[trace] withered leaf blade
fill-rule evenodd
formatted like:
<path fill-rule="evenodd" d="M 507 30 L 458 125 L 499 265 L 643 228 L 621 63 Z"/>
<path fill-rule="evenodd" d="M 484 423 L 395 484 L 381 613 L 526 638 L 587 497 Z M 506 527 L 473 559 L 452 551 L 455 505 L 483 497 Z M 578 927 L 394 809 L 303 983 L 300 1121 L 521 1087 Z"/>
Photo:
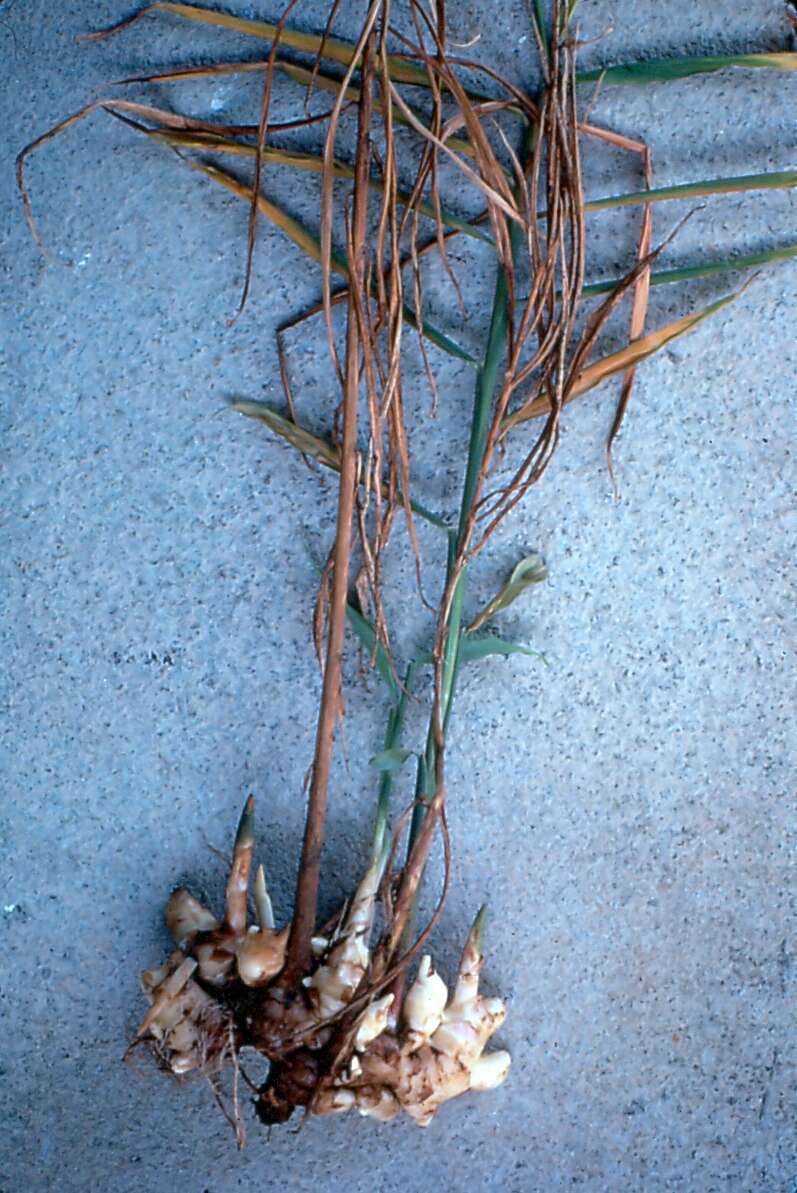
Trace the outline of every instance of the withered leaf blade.
<path fill-rule="evenodd" d="M 213 25 L 273 43 L 278 31 L 278 25 L 269 22 L 242 18 L 196 5 L 157 0 L 136 15 L 141 16 L 148 12 L 160 11 L 197 23 Z M 285 25 L 280 31 L 280 43 L 299 52 L 317 55 L 341 65 L 349 65 L 353 56 L 352 46 L 335 38 L 300 31 Z M 398 57 L 388 56 L 392 76 L 402 82 L 419 85 L 428 85 L 425 72 L 418 67 Z M 111 29 L 102 34 L 92 36 L 93 41 L 116 31 Z M 122 28 L 131 22 L 127 21 L 114 28 Z"/>
<path fill-rule="evenodd" d="M 538 553 L 534 552 L 520 560 L 513 570 L 507 582 L 469 625 L 467 630 L 468 634 L 475 632 L 500 611 L 510 606 L 530 587 L 544 581 L 547 577 L 547 570 L 543 557 Z"/>
<path fill-rule="evenodd" d="M 324 439 L 314 435 L 305 428 L 281 414 L 267 403 L 254 400 L 237 400 L 231 404 L 231 409 L 248 417 L 264 422 L 268 427 L 305 456 L 313 458 L 333 470 L 340 472 L 340 454 L 335 445 Z M 410 503 L 413 512 L 419 517 L 440 530 L 450 533 L 448 525 L 444 520 L 420 503 L 412 499 Z M 404 497 L 399 490 L 398 497 L 402 504 Z"/>
<path fill-rule="evenodd" d="M 281 415 L 264 402 L 242 400 L 234 402 L 231 407 L 234 411 L 263 422 L 273 431 L 284 439 L 305 456 L 312 457 L 332 469 L 340 471 L 340 454 L 334 446 Z"/>
<path fill-rule="evenodd" d="M 175 148 L 202 150 L 254 158 L 257 152 L 254 145 L 226 136 L 219 132 L 160 129 L 149 129 L 138 125 L 138 130 L 153 139 L 163 142 Z M 271 147 L 261 149 L 261 158 L 269 163 L 318 174 L 323 173 L 324 163 L 321 155 L 297 151 L 287 151 Z M 486 232 L 458 216 L 442 205 L 437 213 L 429 202 L 421 200 L 415 203 L 415 210 L 433 221 L 439 214 L 445 226 L 488 244 L 493 244 L 492 239 Z M 352 179 L 354 175 L 353 167 L 336 160 L 332 164 L 331 169 L 336 178 Z M 384 191 L 384 182 L 377 178 L 371 178 L 368 185 L 378 192 Z M 399 203 L 408 204 L 411 196 L 405 191 L 397 190 L 396 197 Z"/>

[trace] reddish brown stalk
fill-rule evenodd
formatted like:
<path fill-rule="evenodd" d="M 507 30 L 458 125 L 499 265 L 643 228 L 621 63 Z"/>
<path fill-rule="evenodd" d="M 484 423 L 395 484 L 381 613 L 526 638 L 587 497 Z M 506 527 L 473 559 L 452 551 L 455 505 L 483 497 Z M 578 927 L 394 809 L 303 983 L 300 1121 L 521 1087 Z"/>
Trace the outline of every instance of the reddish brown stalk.
<path fill-rule="evenodd" d="M 248 224 L 246 260 L 244 283 L 238 310 L 230 323 L 234 323 L 244 310 L 250 289 L 259 214 L 258 202 L 263 162 L 263 152 L 267 139 L 269 127 L 268 121 L 275 65 L 279 48 L 280 39 L 288 18 L 298 0 L 289 1 L 276 27 L 273 43 L 268 57 L 263 87 L 259 122 L 257 132 L 257 141 L 253 185 Z"/>
<path fill-rule="evenodd" d="M 339 10 L 341 0 L 332 0 L 327 17 L 318 50 L 316 54 L 311 73 L 311 77 L 305 93 L 305 110 L 308 110 L 315 86 L 317 77 L 320 72 L 322 63 L 324 59 L 326 47 L 329 40 L 334 23 Z"/>
<path fill-rule="evenodd" d="M 311 966 L 311 938 L 314 933 L 332 752 L 341 698 L 341 671 L 348 590 L 357 461 L 356 446 L 362 336 L 356 301 L 363 291 L 365 276 L 373 61 L 370 43 L 365 50 L 359 108 L 352 224 L 352 255 L 349 266 L 352 283 L 349 293 L 343 409 L 343 432 L 334 563 L 324 677 L 303 845 L 295 896 L 294 916 L 280 985 L 289 989 Z"/>
<path fill-rule="evenodd" d="M 377 497 L 377 528 L 376 559 L 378 568 L 381 552 L 387 543 L 399 489 L 402 495 L 407 528 L 415 562 L 417 585 L 421 592 L 421 566 L 420 549 L 411 505 L 410 484 L 410 451 L 405 423 L 401 379 L 401 349 L 404 321 L 404 296 L 402 272 L 401 241 L 406 221 L 420 197 L 420 191 L 414 187 L 402 220 L 398 216 L 398 178 L 392 98 L 390 92 L 390 61 L 386 40 L 391 4 L 386 0 L 383 11 L 378 50 L 378 65 L 385 144 L 384 173 L 384 197 L 377 235 L 376 260 L 380 315 L 384 318 L 387 336 L 387 366 L 382 375 L 382 393 L 376 420 L 372 420 L 372 438 L 375 445 L 373 478 Z M 381 438 L 383 425 L 387 426 L 390 501 L 388 519 L 384 530 L 379 534 L 380 513 L 378 504 L 381 487 Z M 418 257 L 416 238 L 414 234 L 411 239 L 410 254 L 416 276 Z M 422 322 L 420 311 L 416 311 L 423 358 L 427 359 L 420 330 Z M 375 599 L 377 606 L 382 606 L 377 584 Z M 427 363 L 427 376 L 432 375 Z"/>
<path fill-rule="evenodd" d="M 365 51 L 381 8 L 381 0 L 372 0 L 350 62 L 342 81 L 332 113 L 324 146 L 320 219 L 320 232 L 322 300 L 327 329 L 327 339 L 331 358 L 342 387 L 346 383 L 341 368 L 332 324 L 331 309 L 332 238 L 334 175 L 334 157 L 335 143 L 340 115 L 343 110 L 347 89 Z M 365 163 L 360 163 L 367 176 L 370 172 L 370 146 L 369 142 L 369 157 Z M 373 107 L 372 97 L 368 96 L 369 110 Z M 357 103 L 362 104 L 361 94 Z"/>

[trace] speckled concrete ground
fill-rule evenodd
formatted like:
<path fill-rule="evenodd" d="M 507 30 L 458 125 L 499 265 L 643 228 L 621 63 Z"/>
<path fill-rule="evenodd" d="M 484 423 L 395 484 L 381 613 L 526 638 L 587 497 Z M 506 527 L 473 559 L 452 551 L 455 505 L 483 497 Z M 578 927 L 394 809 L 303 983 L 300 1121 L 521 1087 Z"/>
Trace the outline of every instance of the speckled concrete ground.
<path fill-rule="evenodd" d="M 334 492 L 252 424 L 225 411 L 230 395 L 279 397 L 272 329 L 317 298 L 316 278 L 278 234 L 261 234 L 256 288 L 246 316 L 227 330 L 241 284 L 244 209 L 106 118 L 72 131 L 30 164 L 32 196 L 54 262 L 45 265 L 26 234 L 12 180 L 17 148 L 80 104 L 104 81 L 148 67 L 251 52 L 237 40 L 151 19 L 110 44 L 76 45 L 75 35 L 127 15 L 129 4 L 7 0 L 0 8 L 2 195 L 3 601 L 2 1191 L 226 1193 L 238 1189 L 450 1190 L 787 1193 L 797 1189 L 794 666 L 796 506 L 794 469 L 797 267 L 769 271 L 712 323 L 644 367 L 617 456 L 623 500 L 613 502 L 601 452 L 614 398 L 608 391 L 571 408 L 555 468 L 476 570 L 473 605 L 527 548 L 545 552 L 551 580 L 500 626 L 547 652 L 549 668 L 527 660 L 475 667 L 464 678 L 451 745 L 451 816 L 457 871 L 438 951 L 450 964 L 469 918 L 486 893 L 491 909 L 487 982 L 511 1002 L 503 1039 L 516 1058 L 511 1080 L 496 1094 L 451 1106 L 424 1135 L 406 1122 L 384 1129 L 353 1119 L 257 1134 L 240 1156 L 205 1087 L 181 1091 L 119 1063 L 140 1008 L 136 973 L 164 954 L 161 901 L 179 878 L 217 896 L 223 868 L 208 844 L 226 847 L 244 793 L 254 789 L 279 913 L 288 910 L 319 684 L 308 631 L 317 555 L 330 543 Z M 705 77 L 678 86 L 604 92 L 594 118 L 652 143 L 659 183 L 793 166 L 796 78 L 763 72 Z M 704 4 L 584 0 L 584 37 L 616 30 L 583 53 L 591 64 L 644 54 L 784 47 L 786 27 L 775 1 Z M 359 870 L 368 837 L 373 788 L 361 760 L 374 752 L 385 707 L 374 682 L 365 695 L 351 669 L 346 760 L 338 758 L 324 900 L 332 905 Z M 668 252 L 672 264 L 795 240 L 794 192 L 710 200 Z M 451 4 L 451 35 L 521 80 L 534 71 L 529 27 L 520 3 L 480 5 Z M 456 486 L 466 373 L 442 363 L 442 416 L 425 443 L 429 501 L 450 509 Z M 290 339 L 291 363 L 308 416 L 321 427 L 330 402 L 323 334 L 318 324 Z M 593 273 L 613 273 L 631 259 L 631 218 L 592 222 Z M 255 92 L 231 82 L 154 94 L 208 112 L 244 112 Z M 401 650 L 421 642 L 429 624 L 413 595 L 411 562 L 395 552 L 390 575 L 406 617 L 396 635 Z M 651 326 L 725 292 L 731 280 L 655 292 Z M 639 185 L 635 164 L 587 155 L 590 193 Z M 464 263 L 472 288 L 467 339 L 484 327 L 490 279 Z M 274 193 L 309 213 L 292 180 L 273 176 Z M 449 298 L 429 290 L 437 318 L 457 317 Z M 682 213 L 675 205 L 657 211 L 657 236 Z M 318 28 L 321 10 L 308 6 L 302 20 Z"/>

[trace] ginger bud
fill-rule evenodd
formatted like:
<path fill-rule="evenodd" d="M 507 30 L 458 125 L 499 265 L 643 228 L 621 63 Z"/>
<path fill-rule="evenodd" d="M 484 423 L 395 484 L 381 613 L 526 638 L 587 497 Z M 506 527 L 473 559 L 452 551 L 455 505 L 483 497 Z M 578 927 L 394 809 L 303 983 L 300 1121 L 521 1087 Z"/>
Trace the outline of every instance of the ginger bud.
<path fill-rule="evenodd" d="M 486 1054 L 476 1059 L 471 1068 L 471 1079 L 470 1086 L 471 1090 L 480 1092 L 493 1090 L 503 1083 L 507 1076 L 511 1065 L 511 1055 L 506 1051 L 501 1050 Z"/>
<path fill-rule="evenodd" d="M 423 1040 L 428 1039 L 440 1025 L 448 996 L 446 985 L 433 966 L 431 957 L 427 954 L 422 957 L 415 980 L 405 996 L 403 1014 L 406 1025 L 410 1030 Z"/>
<path fill-rule="evenodd" d="M 265 985 L 282 970 L 285 962 L 285 956 L 289 931 L 289 925 L 279 931 L 272 928 L 251 928 L 236 949 L 236 957 L 238 974 L 242 982 L 247 986 L 254 987 Z"/>
<path fill-rule="evenodd" d="M 390 1008 L 394 1000 L 394 994 L 390 993 L 372 1002 L 363 1015 L 358 1026 L 354 1041 L 354 1048 L 358 1051 L 364 1051 L 368 1044 L 378 1037 L 386 1027 Z"/>
<path fill-rule="evenodd" d="M 209 910 L 202 905 L 185 887 L 179 887 L 173 891 L 166 906 L 165 918 L 168 931 L 178 945 L 192 941 L 199 932 L 211 932 L 218 928 L 218 922 Z"/>

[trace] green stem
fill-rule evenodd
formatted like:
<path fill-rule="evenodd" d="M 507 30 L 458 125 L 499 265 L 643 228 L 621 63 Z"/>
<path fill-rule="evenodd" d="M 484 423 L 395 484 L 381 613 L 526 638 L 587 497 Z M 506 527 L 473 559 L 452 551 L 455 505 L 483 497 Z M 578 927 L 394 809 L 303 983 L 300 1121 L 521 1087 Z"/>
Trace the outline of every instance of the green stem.
<path fill-rule="evenodd" d="M 505 272 L 500 266 L 495 287 L 492 313 L 484 361 L 477 375 L 473 413 L 466 471 L 461 500 L 456 547 L 449 555 L 446 577 L 446 588 L 450 581 L 457 558 L 464 546 L 468 522 L 477 489 L 490 423 L 490 418 L 507 331 L 508 317 L 508 286 Z M 467 567 L 463 567 L 452 597 L 445 648 L 441 702 L 441 714 L 445 725 L 449 715 L 458 667 L 463 603 L 467 577 Z M 513 222 L 510 234 L 513 255 L 519 248 L 523 231 Z"/>
<path fill-rule="evenodd" d="M 466 537 L 469 518 L 476 493 L 490 425 L 490 416 L 495 396 L 508 326 L 508 284 L 504 269 L 500 265 L 495 286 L 491 320 L 483 363 L 477 375 L 467 463 L 463 485 L 457 533 L 450 536 L 444 591 L 448 590 Z M 462 618 L 468 568 L 463 565 L 453 593 L 445 633 L 440 710 L 444 735 L 449 724 L 459 670 L 462 636 Z M 412 818 L 407 850 L 408 857 L 423 824 L 428 809 L 424 798 L 434 794 L 436 749 L 434 715 L 430 718 L 425 751 L 419 760 L 415 793 L 416 800 Z M 403 934 L 403 944 L 407 945 L 413 936 L 416 909 L 421 883 Z M 514 222 L 510 234 L 513 254 L 519 249 L 523 232 Z"/>
<path fill-rule="evenodd" d="M 405 719 L 407 704 L 420 662 L 415 660 L 408 665 L 398 697 L 390 712 L 383 745 L 383 750 L 392 750 L 399 746 Z M 381 773 L 378 796 L 376 824 L 374 834 L 374 856 L 381 851 L 388 818 L 389 805 L 393 782 L 393 772 L 388 770 Z"/>
<path fill-rule="evenodd" d="M 490 425 L 490 416 L 498 383 L 508 327 L 509 307 L 509 291 L 506 273 L 499 263 L 488 335 L 483 361 L 477 374 L 467 460 L 456 533 L 450 530 L 444 590 L 446 595 L 456 572 L 460 568 L 443 629 L 443 667 L 439 706 L 439 711 L 444 737 L 450 720 L 460 663 L 464 596 L 467 582 L 467 566 L 461 563 L 463 549 L 466 545 L 471 512 L 477 492 Z M 420 755 L 416 774 L 415 801 L 407 849 L 408 858 L 425 820 L 427 809 L 426 798 L 434 794 L 436 765 L 436 745 L 435 722 L 438 709 L 434 708 L 429 722 L 425 751 Z M 402 935 L 402 947 L 407 947 L 413 937 L 417 905 L 421 887 L 420 881 Z M 514 256 L 522 244 L 522 230 L 514 220 L 510 230 L 510 245 Z M 533 147 L 536 129 L 527 123 L 522 151 L 524 161 Z M 380 814 L 387 814 L 380 787 Z M 393 709 L 388 725 L 388 733 L 395 713 Z"/>

